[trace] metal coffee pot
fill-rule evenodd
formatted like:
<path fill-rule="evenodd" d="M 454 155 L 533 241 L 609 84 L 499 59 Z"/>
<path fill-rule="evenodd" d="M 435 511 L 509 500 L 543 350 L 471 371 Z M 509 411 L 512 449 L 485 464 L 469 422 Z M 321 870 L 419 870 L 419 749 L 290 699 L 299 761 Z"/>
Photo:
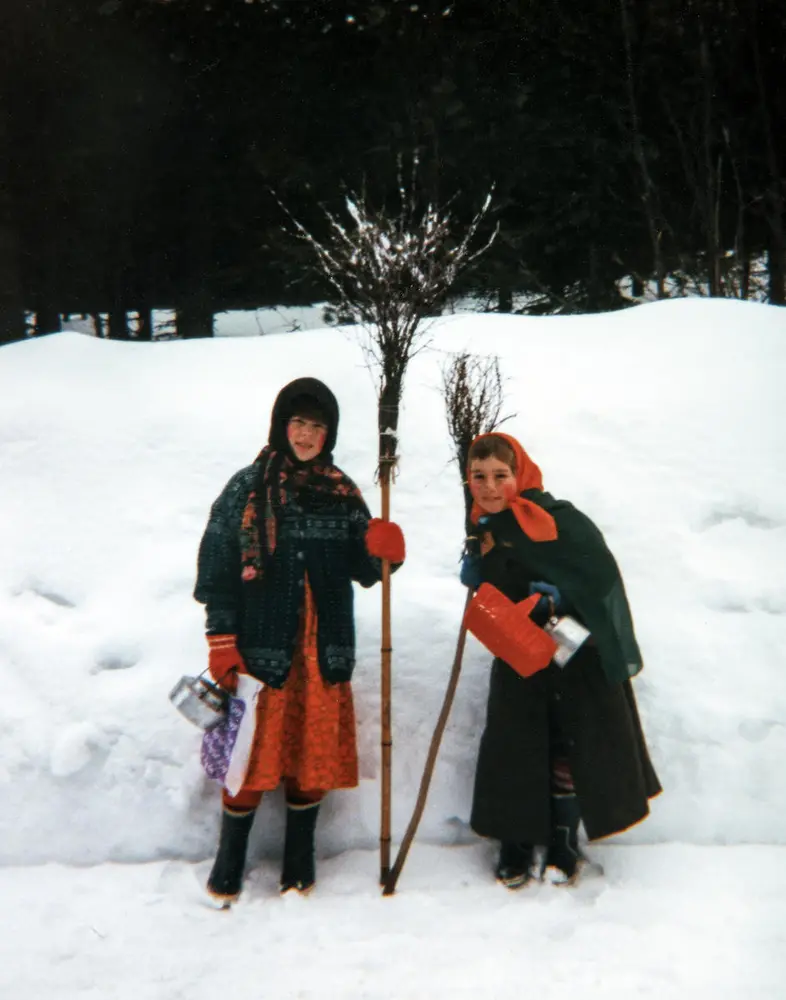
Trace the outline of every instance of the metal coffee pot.
<path fill-rule="evenodd" d="M 558 617 L 553 615 L 543 628 L 557 644 L 557 649 L 552 659 L 560 668 L 564 667 L 575 653 L 590 636 L 590 632 L 576 620 L 569 616 Z"/>
<path fill-rule="evenodd" d="M 226 715 L 228 704 L 228 694 L 219 685 L 204 677 L 205 672 L 197 677 L 182 676 L 169 694 L 169 699 L 177 710 L 190 722 L 204 731 L 209 731 L 219 724 Z"/>

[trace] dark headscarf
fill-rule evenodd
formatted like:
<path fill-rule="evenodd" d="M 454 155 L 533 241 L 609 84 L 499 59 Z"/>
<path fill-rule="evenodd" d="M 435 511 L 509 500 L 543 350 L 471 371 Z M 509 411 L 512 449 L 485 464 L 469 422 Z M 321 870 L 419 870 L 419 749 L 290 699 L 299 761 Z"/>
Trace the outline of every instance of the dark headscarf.
<path fill-rule="evenodd" d="M 336 443 L 339 419 L 339 408 L 335 396 L 325 384 L 314 378 L 298 378 L 281 389 L 273 405 L 268 441 L 268 447 L 282 454 L 287 454 L 296 462 L 287 439 L 287 426 L 290 419 L 296 415 L 294 404 L 305 399 L 312 402 L 323 415 L 327 428 L 327 436 L 319 459 L 328 463 L 332 462 L 332 454 Z"/>
<path fill-rule="evenodd" d="M 265 565 L 275 552 L 279 520 L 287 504 L 294 501 L 304 510 L 313 512 L 347 504 L 366 509 L 362 497 L 356 486 L 332 461 L 332 452 L 336 442 L 339 416 L 338 402 L 326 384 L 314 378 L 302 378 L 289 383 L 279 392 L 272 410 L 268 443 L 256 459 L 258 472 L 244 511 L 241 527 L 241 547 L 242 579 L 247 582 L 262 579 Z M 303 412 L 319 412 L 328 427 L 324 448 L 315 458 L 305 462 L 297 460 L 287 440 L 287 426 L 291 418 Z"/>

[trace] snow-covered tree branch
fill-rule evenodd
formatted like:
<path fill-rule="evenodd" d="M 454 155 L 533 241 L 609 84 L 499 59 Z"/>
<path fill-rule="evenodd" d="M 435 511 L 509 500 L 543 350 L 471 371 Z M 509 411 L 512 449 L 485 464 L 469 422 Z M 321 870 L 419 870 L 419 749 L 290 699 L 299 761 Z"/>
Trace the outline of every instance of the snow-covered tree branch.
<path fill-rule="evenodd" d="M 491 191 L 462 234 L 457 234 L 449 204 L 440 208 L 430 203 L 421 209 L 418 204 L 415 159 L 410 180 L 404 180 L 399 166 L 399 204 L 395 212 L 372 206 L 365 194 L 348 194 L 345 201 L 346 221 L 333 212 L 325 210 L 329 233 L 322 241 L 290 215 L 300 237 L 314 249 L 318 270 L 332 288 L 341 314 L 352 318 L 363 327 L 366 337 L 363 347 L 378 377 L 379 407 L 380 460 L 394 461 L 397 450 L 398 411 L 406 368 L 412 357 L 424 346 L 425 332 L 422 321 L 438 312 L 457 276 L 491 246 L 497 230 L 477 246 L 476 236 L 491 204 Z"/>

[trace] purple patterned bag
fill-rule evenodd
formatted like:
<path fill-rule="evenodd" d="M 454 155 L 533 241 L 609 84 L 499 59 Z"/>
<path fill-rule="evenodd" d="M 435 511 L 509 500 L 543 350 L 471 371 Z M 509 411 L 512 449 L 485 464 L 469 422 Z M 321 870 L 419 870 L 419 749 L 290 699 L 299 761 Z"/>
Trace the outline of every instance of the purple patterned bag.
<path fill-rule="evenodd" d="M 229 696 L 227 712 L 220 723 L 204 734 L 201 747 L 201 763 L 206 774 L 209 778 L 223 782 L 228 772 L 233 751 L 236 743 L 241 722 L 245 713 L 246 703 L 243 699 Z"/>

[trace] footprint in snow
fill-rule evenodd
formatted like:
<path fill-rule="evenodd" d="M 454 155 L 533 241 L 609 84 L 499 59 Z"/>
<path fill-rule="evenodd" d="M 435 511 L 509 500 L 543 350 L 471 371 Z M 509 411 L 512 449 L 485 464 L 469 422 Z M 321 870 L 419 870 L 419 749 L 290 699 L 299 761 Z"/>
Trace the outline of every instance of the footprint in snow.
<path fill-rule="evenodd" d="M 730 521 L 740 520 L 749 527 L 764 530 L 772 530 L 783 526 L 783 522 L 770 517 L 750 508 L 745 504 L 721 507 L 711 511 L 703 520 L 700 525 L 700 530 L 708 530 Z"/>
<path fill-rule="evenodd" d="M 742 738 L 752 743 L 759 743 L 766 739 L 773 728 L 784 725 L 774 720 L 765 719 L 757 720 L 752 719 L 745 720 L 738 725 L 738 732 Z"/>

